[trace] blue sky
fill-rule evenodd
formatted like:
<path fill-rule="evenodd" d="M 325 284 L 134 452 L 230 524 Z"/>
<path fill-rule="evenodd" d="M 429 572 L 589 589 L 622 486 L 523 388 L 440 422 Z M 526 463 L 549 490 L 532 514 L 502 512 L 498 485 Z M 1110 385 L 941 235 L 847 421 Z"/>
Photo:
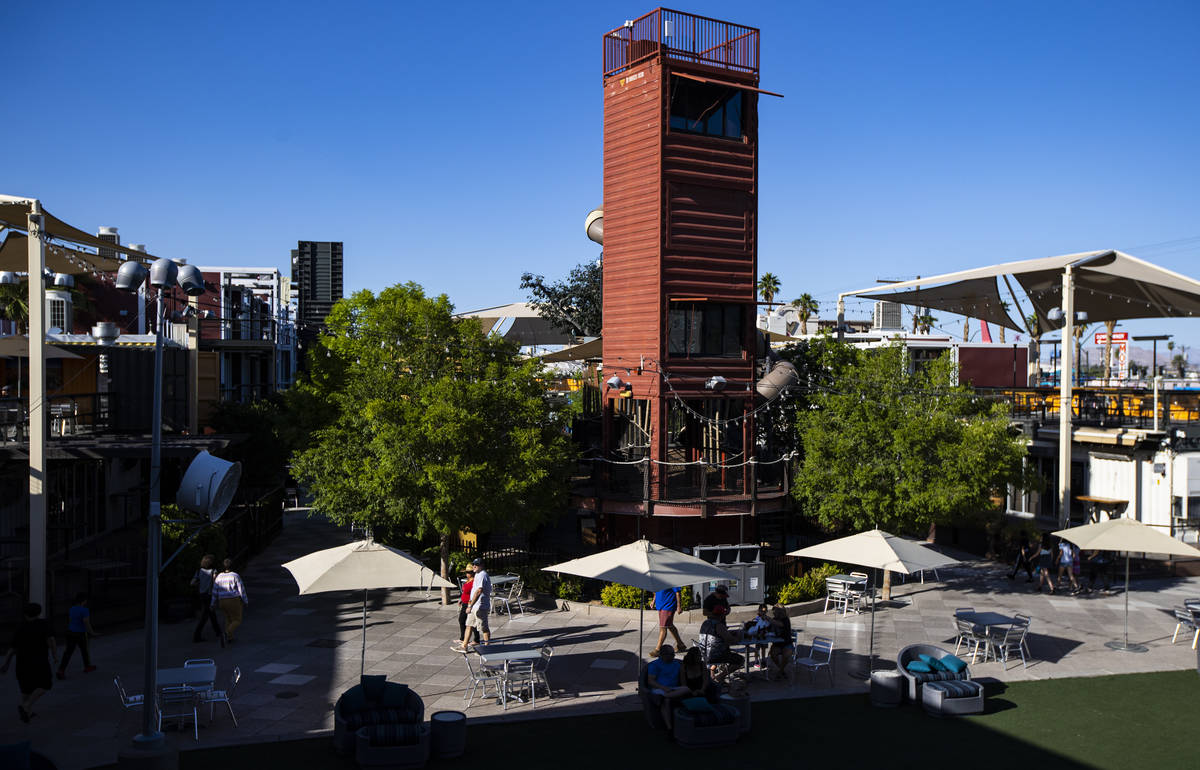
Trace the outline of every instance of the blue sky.
<path fill-rule="evenodd" d="M 345 241 L 347 290 L 413 280 L 465 309 L 521 299 L 519 276 L 525 269 L 556 277 L 599 252 L 583 235 L 583 216 L 601 201 L 601 34 L 655 7 L 639 3 L 317 3 L 295 0 L 284 3 L 4 3 L 0 10 L 6 40 L 0 54 L 9 85 L 1 193 L 40 196 L 52 212 L 85 229 L 116 224 L 126 242 L 146 242 L 154 252 L 210 264 L 286 265 L 296 239 Z M 787 97 L 760 101 L 760 270 L 779 275 L 784 299 L 811 292 L 829 315 L 837 292 L 872 285 L 877 278 L 909 278 L 1008 260 L 1114 247 L 1192 276 L 1200 276 L 1200 106 L 1200 4 L 1192 2 L 691 2 L 680 9 L 762 28 L 762 85 Z M 1186 345 L 1200 338 L 1199 321 L 1127 323 L 1133 333 L 1175 333 Z M 945 316 L 943 326 L 957 333 L 962 324 Z"/>

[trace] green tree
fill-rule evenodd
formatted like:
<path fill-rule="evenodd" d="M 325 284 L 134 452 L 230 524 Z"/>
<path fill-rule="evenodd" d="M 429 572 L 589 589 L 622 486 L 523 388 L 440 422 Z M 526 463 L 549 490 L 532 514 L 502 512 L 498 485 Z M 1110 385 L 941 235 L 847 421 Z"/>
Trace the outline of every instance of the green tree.
<path fill-rule="evenodd" d="M 796 473 L 795 497 L 826 529 L 858 531 L 876 527 L 904 534 L 928 529 L 931 524 L 946 523 L 994 511 L 993 495 L 1003 494 L 1007 485 L 1029 486 L 1024 469 L 1025 441 L 1010 432 L 1008 404 L 976 398 L 968 387 L 955 385 L 955 366 L 947 355 L 911 371 L 905 348 L 895 345 L 868 351 L 854 351 L 834 363 L 830 387 L 812 396 L 814 408 L 798 413 L 797 420 L 804 458 Z"/>
<path fill-rule="evenodd" d="M 0 284 L 0 318 L 14 323 L 17 327 L 19 333 L 24 333 L 28 325 L 29 310 L 28 305 L 28 289 L 27 282 L 23 278 L 18 284 Z"/>
<path fill-rule="evenodd" d="M 759 293 L 769 309 L 781 287 L 780 279 L 772 273 L 768 272 L 761 276 L 756 286 Z"/>
<path fill-rule="evenodd" d="M 938 319 L 927 312 L 923 312 L 914 316 L 914 331 L 923 334 L 929 334 L 934 324 L 936 324 Z"/>
<path fill-rule="evenodd" d="M 819 310 L 819 303 L 809 293 L 805 293 L 792 301 L 791 305 L 797 309 L 797 314 L 800 320 L 800 329 L 801 335 L 807 335 L 807 323 L 809 319 L 817 314 Z"/>
<path fill-rule="evenodd" d="M 599 262 L 584 262 L 573 268 L 565 280 L 547 283 L 544 277 L 527 272 L 521 275 L 521 288 L 529 292 L 529 301 L 542 317 L 564 331 L 579 336 L 599 336 L 602 329 L 602 270 Z"/>
<path fill-rule="evenodd" d="M 1187 360 L 1183 354 L 1176 354 L 1172 360 L 1172 364 L 1176 369 L 1178 378 L 1184 378 L 1186 374 L 1187 364 Z"/>
<path fill-rule="evenodd" d="M 1031 360 L 1037 363 L 1038 370 L 1035 374 L 1031 373 L 1030 384 L 1035 384 L 1040 381 L 1041 349 L 1040 351 L 1041 341 L 1044 331 L 1036 313 L 1025 316 L 1026 327 L 1034 343 Z M 1035 375 L 1037 379 L 1032 379 Z"/>
<path fill-rule="evenodd" d="M 546 402 L 538 361 L 519 358 L 516 346 L 496 336 L 485 336 L 474 320 L 452 318 L 453 307 L 445 295 L 429 299 L 420 287 L 411 283 L 387 288 L 377 296 L 365 290 L 337 303 L 327 318 L 327 327 L 311 360 L 312 376 L 305 386 L 313 402 L 331 411 L 329 424 L 315 430 L 308 447 L 294 456 L 294 471 L 312 493 L 314 508 L 339 523 L 354 521 L 370 526 L 380 539 L 438 537 L 442 575 L 447 577 L 451 535 L 461 529 L 484 534 L 496 530 L 525 533 L 559 509 L 565 497 L 572 450 L 562 419 Z"/>

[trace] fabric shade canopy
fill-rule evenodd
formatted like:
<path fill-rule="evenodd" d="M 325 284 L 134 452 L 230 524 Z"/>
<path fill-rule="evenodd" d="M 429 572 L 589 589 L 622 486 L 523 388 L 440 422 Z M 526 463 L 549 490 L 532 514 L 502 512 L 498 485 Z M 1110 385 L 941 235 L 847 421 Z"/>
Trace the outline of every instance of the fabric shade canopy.
<path fill-rule="evenodd" d="M 359 671 L 365 674 L 365 652 L 367 605 L 367 591 L 376 588 L 453 587 L 455 586 L 406 553 L 368 539 L 315 552 L 281 565 L 296 579 L 300 595 L 337 591 L 363 590 L 362 657 Z"/>
<path fill-rule="evenodd" d="M 54 272 L 77 275 L 89 273 L 93 270 L 100 272 L 113 272 L 120 266 L 119 261 L 98 256 L 62 246 L 52 244 L 47 246 L 45 256 L 45 267 Z M 0 270 L 19 272 L 26 272 L 28 268 L 28 239 L 26 235 L 9 231 L 0 247 Z"/>
<path fill-rule="evenodd" d="M 455 318 L 474 318 L 478 319 L 484 332 L 499 331 L 498 327 L 511 320 L 511 325 L 501 333 L 504 338 L 522 345 L 545 345 L 568 344 L 572 341 L 571 336 L 542 317 L 532 304 L 521 302 L 480 309 L 457 314 Z"/>
<path fill-rule="evenodd" d="M 1146 652 L 1147 646 L 1139 644 L 1130 644 L 1128 624 L 1129 570 L 1130 551 L 1200 558 L 1200 551 L 1170 536 L 1132 519 L 1118 518 L 1083 526 L 1055 531 L 1054 535 L 1069 541 L 1086 550 L 1113 551 L 1126 552 L 1124 641 L 1105 643 L 1112 649 L 1131 652 Z"/>
<path fill-rule="evenodd" d="M 716 580 L 729 580 L 734 577 L 731 573 L 703 560 L 651 542 L 643 538 L 632 543 L 592 555 L 545 567 L 543 571 L 558 572 L 631 586 L 653 592 Z M 644 620 L 644 605 L 643 601 L 639 622 L 639 661 L 642 657 L 642 624 Z"/>
<path fill-rule="evenodd" d="M 908 574 L 956 564 L 958 560 L 944 555 L 920 543 L 893 535 L 878 529 L 874 529 L 805 548 L 788 554 L 792 556 L 815 558 Z"/>
<path fill-rule="evenodd" d="M 1048 311 L 1063 305 L 1061 293 L 1063 270 L 1071 264 L 1075 276 L 1074 309 L 1087 313 L 1089 321 L 1200 316 L 1200 282 L 1116 250 L 1086 252 L 1013 262 L 886 285 L 847 293 L 865 298 L 891 301 L 966 315 L 1016 330 L 1023 330 L 1024 325 L 1013 319 L 1004 305 L 1000 286 L 1010 276 L 1023 287 L 1043 330 L 1059 329 L 1063 323 L 1048 320 Z"/>
<path fill-rule="evenodd" d="M 547 363 L 568 362 L 600 357 L 602 353 L 602 339 L 598 338 L 581 344 L 541 356 L 541 360 Z"/>
<path fill-rule="evenodd" d="M 43 227 L 46 234 L 53 238 L 101 249 L 109 250 L 124 254 L 128 257 L 151 263 L 158 258 L 154 255 L 102 240 L 96 236 L 69 225 L 51 214 L 42 207 Z M 28 225 L 28 215 L 31 209 L 31 204 L 28 199 L 0 194 L 0 224 L 25 231 Z M 86 254 L 90 262 L 99 259 L 96 255 Z M 101 269 L 97 263 L 97 269 Z"/>
<path fill-rule="evenodd" d="M 0 336 L 0 357 L 10 357 L 29 358 L 29 342 L 27 336 Z M 45 347 L 45 359 L 81 359 L 82 357 L 47 343 Z"/>

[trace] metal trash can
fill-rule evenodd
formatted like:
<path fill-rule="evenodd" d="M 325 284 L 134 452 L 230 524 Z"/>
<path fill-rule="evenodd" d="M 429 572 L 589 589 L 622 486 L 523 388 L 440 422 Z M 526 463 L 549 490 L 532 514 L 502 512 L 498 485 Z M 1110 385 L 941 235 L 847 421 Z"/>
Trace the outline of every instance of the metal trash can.
<path fill-rule="evenodd" d="M 430 718 L 431 728 L 431 753 L 434 758 L 455 758 L 460 756 L 465 752 L 466 738 L 466 716 L 463 712 L 455 711 L 439 711 L 432 714 Z"/>

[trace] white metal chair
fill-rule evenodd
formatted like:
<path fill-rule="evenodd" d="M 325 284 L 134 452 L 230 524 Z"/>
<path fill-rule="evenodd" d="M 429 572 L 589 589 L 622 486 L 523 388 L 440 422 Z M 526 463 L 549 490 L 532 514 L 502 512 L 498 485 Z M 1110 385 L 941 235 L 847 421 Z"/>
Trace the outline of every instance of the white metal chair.
<path fill-rule="evenodd" d="M 227 690 L 209 690 L 201 694 L 201 702 L 210 705 L 210 723 L 214 720 L 215 703 L 224 703 L 227 707 L 231 719 L 237 728 L 238 723 L 231 704 L 232 696 L 241 678 L 240 667 L 235 666 L 231 677 L 230 684 Z"/>
<path fill-rule="evenodd" d="M 810 671 L 810 681 L 815 681 L 815 671 L 822 668 L 826 670 L 829 676 L 831 687 L 833 683 L 832 660 L 833 643 L 830 638 L 819 636 L 814 636 L 812 642 L 808 656 L 801 658 L 797 658 L 794 662 L 796 666 L 802 666 Z"/>
<path fill-rule="evenodd" d="M 823 615 L 827 612 L 831 603 L 833 604 L 835 613 L 841 608 L 844 614 L 848 597 L 847 591 L 843 582 L 826 577 L 826 600 L 823 611 Z"/>
<path fill-rule="evenodd" d="M 457 650 L 452 647 L 451 649 L 461 653 L 469 669 L 471 681 L 471 687 L 469 691 L 464 693 L 464 699 L 468 700 L 468 709 L 472 703 L 477 689 L 482 688 L 482 697 L 487 698 L 487 688 L 490 683 L 494 687 L 497 699 L 503 696 L 502 690 L 504 673 L 502 669 L 483 666 L 482 664 L 476 665 L 477 661 L 472 659 L 474 653 Z"/>
<path fill-rule="evenodd" d="M 1026 647 L 1025 637 L 1030 627 L 1027 623 L 1015 622 L 1003 630 L 991 629 L 989 649 L 1003 665 L 1006 671 L 1010 654 L 1015 653 L 1019 655 L 1025 668 L 1027 668 Z M 985 663 L 987 658 L 987 651 L 985 651 Z"/>
<path fill-rule="evenodd" d="M 213 666 L 217 665 L 214 659 L 189 659 L 184 662 L 184 668 L 196 667 L 209 665 Z"/>
<path fill-rule="evenodd" d="M 552 697 L 550 686 L 548 682 L 548 670 L 553 654 L 553 649 L 550 645 L 542 646 L 541 653 L 541 657 L 534 661 L 532 669 L 535 679 L 545 687 L 547 697 Z"/>
<path fill-rule="evenodd" d="M 200 694 L 189 687 L 163 687 L 158 699 L 159 706 L 158 713 L 158 729 L 161 733 L 163 719 L 179 718 L 182 722 L 190 715 L 193 722 L 194 740 L 198 741 L 198 706 Z"/>
<path fill-rule="evenodd" d="M 535 660 L 526 661 L 511 661 L 504 673 L 504 679 L 502 693 L 503 710 L 506 710 L 510 692 L 515 692 L 519 698 L 520 694 L 528 689 L 530 696 L 532 707 L 536 709 L 536 688 L 537 678 L 534 669 Z"/>
<path fill-rule="evenodd" d="M 990 640 L 988 636 L 982 634 L 978 628 L 968 621 L 956 617 L 955 622 L 958 634 L 954 654 L 957 655 L 961 646 L 965 644 L 971 655 L 972 664 L 975 662 L 980 646 L 984 647 L 986 660 L 987 654 L 986 650 Z"/>
<path fill-rule="evenodd" d="M 1196 650 L 1198 641 L 1200 641 L 1200 606 L 1195 610 L 1185 607 L 1175 607 L 1174 614 L 1177 620 L 1177 625 L 1174 633 L 1172 637 L 1172 644 L 1175 643 L 1181 629 L 1186 628 L 1194 632 L 1191 648 Z"/>
<path fill-rule="evenodd" d="M 133 709 L 144 707 L 144 695 L 140 694 L 135 694 L 131 695 L 126 692 L 119 676 L 115 676 L 113 681 L 122 703 L 123 709 L 127 711 Z"/>
<path fill-rule="evenodd" d="M 494 596 L 494 602 L 501 603 L 510 620 L 511 618 L 511 606 L 514 602 L 518 608 L 521 615 L 523 615 L 523 608 L 520 601 L 520 597 L 524 589 L 524 581 L 519 579 L 511 584 L 506 595 Z"/>
<path fill-rule="evenodd" d="M 799 640 L 802 631 L 798 629 L 792 629 L 791 633 L 793 649 L 791 658 L 789 662 L 791 669 L 789 673 L 790 682 L 794 683 L 798 666 L 798 662 L 801 658 L 801 648 Z"/>

